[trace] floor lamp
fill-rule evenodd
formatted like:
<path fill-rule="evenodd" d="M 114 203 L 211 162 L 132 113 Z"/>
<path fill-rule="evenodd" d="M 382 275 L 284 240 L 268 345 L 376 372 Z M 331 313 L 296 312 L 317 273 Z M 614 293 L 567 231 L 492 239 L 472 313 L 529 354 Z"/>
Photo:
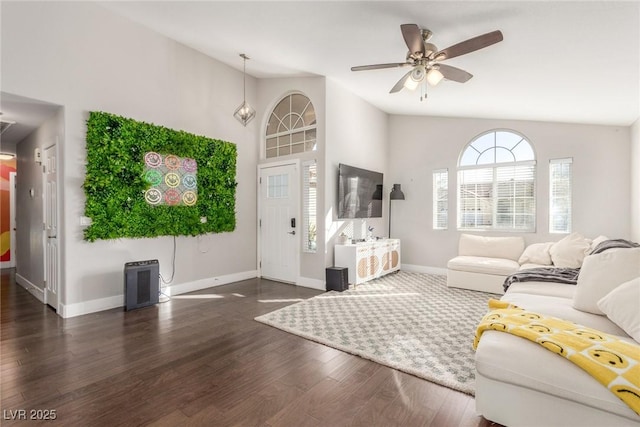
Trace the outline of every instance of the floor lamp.
<path fill-rule="evenodd" d="M 391 238 L 391 201 L 394 200 L 405 200 L 405 196 L 401 189 L 401 184 L 393 184 L 393 188 L 390 194 L 389 209 L 389 226 L 388 231 L 389 229 L 389 238 Z"/>

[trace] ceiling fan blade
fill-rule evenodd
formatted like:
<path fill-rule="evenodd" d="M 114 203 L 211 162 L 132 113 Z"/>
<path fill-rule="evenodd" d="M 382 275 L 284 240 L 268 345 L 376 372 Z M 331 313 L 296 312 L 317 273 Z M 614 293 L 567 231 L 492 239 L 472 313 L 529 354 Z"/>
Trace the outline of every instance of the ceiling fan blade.
<path fill-rule="evenodd" d="M 420 28 L 415 24 L 401 24 L 401 31 L 406 44 L 411 54 L 420 53 L 421 58 L 425 53 L 425 48 Z"/>
<path fill-rule="evenodd" d="M 499 42 L 503 40 L 503 34 L 498 30 L 466 40 L 454 45 L 439 51 L 432 57 L 436 60 L 440 61 L 448 59 L 469 53 L 483 48 Z"/>
<path fill-rule="evenodd" d="M 403 89 L 405 83 L 407 79 L 409 79 L 413 70 L 411 70 L 402 77 L 394 86 L 390 91 L 389 93 L 396 93 Z"/>
<path fill-rule="evenodd" d="M 411 65 L 410 63 L 387 63 L 385 64 L 377 64 L 351 67 L 351 71 L 357 71 L 374 70 L 378 69 L 397 68 L 403 67 Z"/>
<path fill-rule="evenodd" d="M 445 79 L 458 82 L 463 83 L 467 81 L 473 77 L 473 75 L 464 70 L 458 68 L 443 64 L 438 64 L 437 66 L 439 71 L 443 75 Z"/>

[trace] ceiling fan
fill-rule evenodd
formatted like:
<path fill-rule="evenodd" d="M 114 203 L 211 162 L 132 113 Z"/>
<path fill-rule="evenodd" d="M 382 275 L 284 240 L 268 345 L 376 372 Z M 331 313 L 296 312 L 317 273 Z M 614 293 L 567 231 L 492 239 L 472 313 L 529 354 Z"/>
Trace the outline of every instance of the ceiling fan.
<path fill-rule="evenodd" d="M 351 71 L 358 71 L 406 67 L 413 67 L 391 88 L 390 93 L 399 92 L 403 87 L 414 91 L 423 81 L 435 86 L 443 79 L 464 83 L 474 76 L 461 69 L 441 63 L 442 61 L 473 52 L 504 40 L 502 33 L 498 30 L 474 37 L 444 49 L 440 50 L 433 44 L 428 42 L 432 35 L 431 31 L 427 29 L 421 29 L 415 24 L 401 24 L 401 31 L 408 50 L 405 62 L 368 65 L 351 67 Z M 426 88 L 424 96 L 426 99 Z"/>

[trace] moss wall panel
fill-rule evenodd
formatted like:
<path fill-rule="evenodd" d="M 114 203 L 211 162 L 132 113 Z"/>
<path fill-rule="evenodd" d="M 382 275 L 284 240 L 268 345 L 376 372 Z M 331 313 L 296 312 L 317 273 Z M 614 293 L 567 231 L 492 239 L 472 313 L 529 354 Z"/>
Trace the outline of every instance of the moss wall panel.
<path fill-rule="evenodd" d="M 153 237 L 167 235 L 194 235 L 234 231 L 236 221 L 235 214 L 236 168 L 237 150 L 235 144 L 192 134 L 134 120 L 103 112 L 91 112 L 87 124 L 87 160 L 84 190 L 86 196 L 85 215 L 92 219 L 92 223 L 85 231 L 84 240 Z M 197 165 L 197 201 L 192 206 L 181 203 L 171 205 L 164 202 L 154 205 L 145 200 L 145 194 L 153 185 L 146 177 L 148 167 L 145 163 L 146 153 L 158 153 L 164 158 L 170 155 L 183 159 L 194 159 Z M 206 223 L 200 220 L 206 216 Z"/>

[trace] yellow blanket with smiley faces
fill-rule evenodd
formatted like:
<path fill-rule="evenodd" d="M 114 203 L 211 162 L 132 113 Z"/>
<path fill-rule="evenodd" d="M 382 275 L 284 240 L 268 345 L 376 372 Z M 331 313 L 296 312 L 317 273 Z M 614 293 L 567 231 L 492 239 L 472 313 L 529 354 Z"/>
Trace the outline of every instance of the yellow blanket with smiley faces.
<path fill-rule="evenodd" d="M 640 346 L 621 340 L 617 337 L 567 321 L 530 312 L 505 302 L 491 299 L 489 303 L 490 312 L 484 316 L 477 329 L 473 347 L 476 348 L 484 331 L 491 330 L 506 332 L 532 341 L 569 360 L 591 375 L 619 398 L 640 416 Z"/>

